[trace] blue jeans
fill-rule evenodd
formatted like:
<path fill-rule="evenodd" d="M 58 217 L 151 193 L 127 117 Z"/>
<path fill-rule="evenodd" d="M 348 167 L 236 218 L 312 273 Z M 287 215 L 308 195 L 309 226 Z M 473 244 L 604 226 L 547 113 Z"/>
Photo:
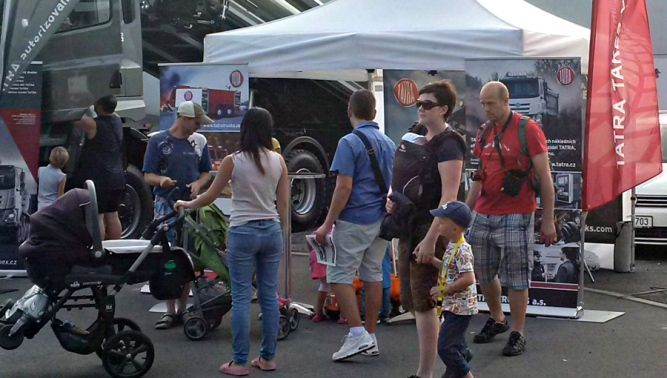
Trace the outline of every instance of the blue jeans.
<path fill-rule="evenodd" d="M 262 330 L 263 338 L 259 356 L 268 361 L 274 360 L 279 326 L 279 308 L 277 298 L 278 273 L 283 251 L 283 239 L 280 223 L 268 220 L 257 220 L 243 225 L 230 228 L 228 236 L 227 255 L 232 287 L 232 329 L 234 362 L 239 365 L 244 365 L 248 363 L 250 327 L 250 310 L 252 295 L 252 280 L 255 269 L 258 288 L 257 294 L 262 313 Z"/>
<path fill-rule="evenodd" d="M 461 377 L 466 375 L 470 370 L 465 358 L 467 347 L 465 339 L 465 334 L 472 316 L 465 316 L 457 315 L 444 310 L 444 322 L 441 327 L 438 339 L 438 354 L 447 367 L 447 371 L 454 377 Z"/>

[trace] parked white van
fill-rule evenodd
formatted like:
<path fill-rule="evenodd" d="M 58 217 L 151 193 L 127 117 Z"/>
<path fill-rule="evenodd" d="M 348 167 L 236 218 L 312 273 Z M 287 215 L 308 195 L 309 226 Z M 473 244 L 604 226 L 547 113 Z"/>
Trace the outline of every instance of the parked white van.
<path fill-rule="evenodd" d="M 637 199 L 635 213 L 635 243 L 649 245 L 667 245 L 667 111 L 661 111 L 660 117 L 661 139 L 663 162 L 662 166 L 663 170 L 661 174 L 639 186 L 636 187 L 636 193 Z"/>

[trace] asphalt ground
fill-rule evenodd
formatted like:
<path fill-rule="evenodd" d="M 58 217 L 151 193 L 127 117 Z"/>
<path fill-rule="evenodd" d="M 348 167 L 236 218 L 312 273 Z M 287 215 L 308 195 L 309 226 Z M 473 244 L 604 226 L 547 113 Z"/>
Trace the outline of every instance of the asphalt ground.
<path fill-rule="evenodd" d="M 595 292 L 585 291 L 585 309 L 626 312 L 623 316 L 601 324 L 543 318 L 528 318 L 526 326 L 527 350 L 521 357 L 503 357 L 500 352 L 509 334 L 500 335 L 492 344 L 471 344 L 474 332 L 479 331 L 488 317 L 485 313 L 475 316 L 470 324 L 468 340 L 475 356 L 471 363 L 475 377 L 667 377 L 666 341 L 667 333 L 667 309 Z M 340 346 L 347 327 L 333 322 L 313 323 L 302 317 L 299 328 L 278 344 L 277 358 L 278 370 L 270 373 L 252 369 L 249 376 L 278 378 L 287 377 L 408 377 L 416 372 L 418 358 L 416 329 L 414 324 L 379 326 L 377 335 L 381 354 L 377 357 L 356 356 L 346 362 L 334 363 L 330 357 Z M 117 297 L 117 315 L 135 320 L 155 346 L 155 362 L 145 377 L 220 377 L 219 366 L 232 359 L 230 313 L 225 316 L 220 327 L 210 333 L 206 339 L 196 342 L 188 340 L 180 327 L 162 331 L 154 330 L 153 326 L 159 315 L 148 311 L 158 301 L 149 295 L 140 293 L 141 285 L 126 286 Z M 47 325 L 31 340 L 26 340 L 18 349 L 11 351 L 0 350 L 0 377 L 108 377 L 96 354 L 83 356 L 67 352 L 61 346 Z M 635 272 L 621 274 L 610 271 L 594 272 L 595 284 L 588 279 L 586 286 L 596 291 L 613 292 L 665 303 L 665 293 L 635 294 L 644 291 L 667 286 L 667 250 L 639 248 Z M 314 304 L 318 283 L 309 280 L 308 256 L 304 255 L 303 234 L 295 234 L 293 252 L 293 299 Z M 20 297 L 32 284 L 25 278 L 0 279 L 0 291 L 13 288 L 19 291 L 0 295 L 0 300 Z M 93 310 L 62 311 L 56 316 L 63 320 L 67 319 L 78 325 L 87 326 L 95 315 Z M 251 358 L 257 355 L 261 340 L 261 323 L 257 320 L 259 305 L 252 305 Z M 444 371 L 444 365 L 438 361 L 435 377 L 439 377 Z"/>

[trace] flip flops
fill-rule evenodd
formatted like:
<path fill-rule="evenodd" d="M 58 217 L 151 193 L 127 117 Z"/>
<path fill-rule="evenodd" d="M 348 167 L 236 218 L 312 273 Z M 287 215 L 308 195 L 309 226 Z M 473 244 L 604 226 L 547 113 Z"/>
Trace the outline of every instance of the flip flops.
<path fill-rule="evenodd" d="M 241 365 L 236 365 L 233 360 L 229 362 L 224 364 L 219 368 L 220 372 L 227 375 L 236 376 L 245 376 L 249 375 L 249 370 L 247 367 L 239 366 Z"/>
<path fill-rule="evenodd" d="M 251 365 L 260 369 L 264 371 L 275 371 L 276 369 L 276 365 L 274 361 L 267 361 L 260 357 L 257 357 L 251 361 Z"/>

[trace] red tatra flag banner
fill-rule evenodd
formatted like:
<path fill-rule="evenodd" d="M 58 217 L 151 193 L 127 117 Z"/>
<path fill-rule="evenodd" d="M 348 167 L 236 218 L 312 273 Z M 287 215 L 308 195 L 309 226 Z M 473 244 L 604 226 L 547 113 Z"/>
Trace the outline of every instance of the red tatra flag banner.
<path fill-rule="evenodd" d="M 645 0 L 594 0 L 592 21 L 587 106 L 587 120 L 585 124 L 582 210 L 589 211 L 612 201 L 625 191 L 629 190 L 659 174 L 662 169 L 662 160 L 655 66 Z"/>

